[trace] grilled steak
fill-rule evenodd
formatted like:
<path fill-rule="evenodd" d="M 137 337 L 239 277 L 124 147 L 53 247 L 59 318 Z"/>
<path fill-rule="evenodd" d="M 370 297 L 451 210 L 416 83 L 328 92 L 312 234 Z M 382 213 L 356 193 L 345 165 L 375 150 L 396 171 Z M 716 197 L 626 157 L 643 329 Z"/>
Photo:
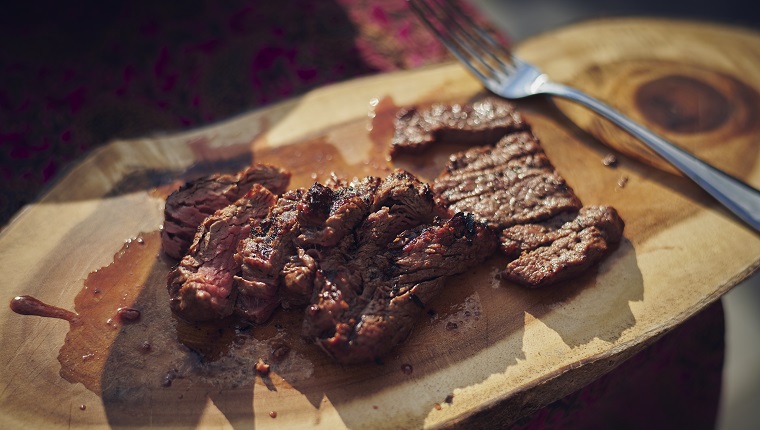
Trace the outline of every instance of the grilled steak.
<path fill-rule="evenodd" d="M 316 183 L 311 188 L 289 191 L 282 196 L 269 215 L 240 246 L 236 257 L 241 265 L 241 274 L 234 279 L 239 291 L 237 310 L 240 315 L 254 322 L 264 322 L 279 305 L 287 309 L 308 304 L 312 296 L 314 277 L 319 266 L 317 258 L 340 243 L 346 236 L 367 235 L 377 240 L 392 236 L 408 227 L 432 221 L 435 205 L 428 187 L 406 172 L 398 172 L 385 179 L 370 177 L 349 184 L 339 183 L 324 185 Z M 384 224 L 374 221 L 378 211 L 393 211 Z M 368 225 L 364 232 L 355 231 L 361 222 Z"/>
<path fill-rule="evenodd" d="M 267 165 L 257 164 L 233 175 L 221 174 L 216 174 L 204 177 L 188 183 L 170 195 L 167 199 L 164 212 L 165 218 L 163 228 L 161 232 L 162 248 L 167 256 L 179 260 L 184 256 L 193 240 L 197 229 L 206 217 L 234 202 L 243 196 L 255 184 L 261 184 L 275 194 L 280 194 L 285 191 L 290 180 L 290 174 L 282 169 Z"/>
<path fill-rule="evenodd" d="M 486 98 L 470 104 L 434 104 L 429 109 L 406 108 L 399 111 L 395 119 L 394 129 L 395 131 L 391 146 L 391 156 L 401 153 L 418 153 L 434 142 L 441 141 L 469 144 L 494 143 L 506 134 L 528 128 L 513 104 L 499 98 Z"/>
<path fill-rule="evenodd" d="M 461 272 L 491 255 L 499 245 L 495 234 L 469 216 L 460 214 L 447 221 L 437 220 L 437 216 L 446 213 L 435 204 L 430 188 L 408 173 L 398 170 L 384 179 L 371 177 L 349 183 L 315 184 L 311 188 L 289 191 L 283 195 L 266 218 L 240 246 L 236 258 L 242 268 L 235 280 L 238 292 L 236 312 L 252 322 L 265 322 L 279 305 L 285 308 L 308 306 L 303 328 L 304 336 L 313 340 L 340 362 L 357 362 L 375 359 L 403 339 L 410 332 L 414 319 L 422 312 L 417 304 L 431 299 L 441 287 L 446 277 Z"/>
<path fill-rule="evenodd" d="M 437 202 L 451 213 L 466 212 L 498 233 L 502 242 L 500 249 L 511 259 L 503 274 L 503 278 L 530 287 L 542 286 L 575 276 L 597 262 L 618 244 L 622 236 L 623 222 L 613 208 L 583 207 L 581 201 L 553 166 L 543 150 L 538 139 L 509 103 L 486 99 L 486 104 L 502 114 L 488 115 L 496 121 L 471 113 L 484 111 L 481 102 L 472 103 L 471 107 L 455 105 L 434 105 L 427 110 L 403 109 L 398 114 L 391 154 L 402 150 L 417 151 L 434 142 L 458 143 L 476 138 L 478 145 L 451 156 L 449 162 L 432 186 Z"/>
<path fill-rule="evenodd" d="M 168 285 L 171 308 L 177 314 L 190 321 L 202 321 L 223 318 L 232 314 L 238 291 L 233 286 L 233 276 L 239 269 L 239 265 L 233 258 L 238 242 L 249 236 L 251 228 L 256 225 L 267 215 L 277 198 L 263 185 L 255 184 L 244 196 L 233 204 L 217 211 L 202 222 L 190 247 L 188 253 L 168 275 Z"/>
<path fill-rule="evenodd" d="M 422 225 L 402 231 L 387 241 L 355 241 L 349 237 L 346 243 L 341 244 L 340 249 L 323 256 L 320 262 L 322 269 L 317 272 L 315 282 L 316 291 L 314 303 L 308 307 L 304 322 L 303 335 L 314 339 L 321 348 L 339 362 L 351 363 L 378 359 L 407 337 L 425 305 L 439 292 L 448 276 L 460 273 L 484 260 L 493 253 L 497 245 L 497 239 L 491 231 L 468 215 L 460 213 L 448 220 Z M 382 217 L 392 217 L 391 211 L 382 211 Z M 373 234 L 365 234 L 360 237 L 370 238 Z"/>
<path fill-rule="evenodd" d="M 505 279 L 531 287 L 543 286 L 578 275 L 599 261 L 618 245 L 622 236 L 624 223 L 614 208 L 602 206 L 583 207 L 578 213 L 567 213 L 559 215 L 543 223 L 518 225 L 505 229 L 501 234 L 502 252 L 515 259 L 508 264 L 502 275 Z"/>
<path fill-rule="evenodd" d="M 360 182 L 348 184 L 344 186 L 336 185 L 332 187 L 315 184 L 309 190 L 305 200 L 299 207 L 298 219 L 300 226 L 300 233 L 298 240 L 299 246 L 308 246 L 312 245 L 327 246 L 335 245 L 359 223 L 370 211 L 375 193 L 381 182 L 380 178 L 368 177 Z"/>
<path fill-rule="evenodd" d="M 529 130 L 504 136 L 495 146 L 479 146 L 452 156 L 449 163 L 433 184 L 433 190 L 440 203 L 452 212 L 471 212 L 476 219 L 496 229 L 500 229 L 514 225 L 541 221 L 563 212 L 576 211 L 581 207 L 581 202 L 555 169 L 541 147 L 537 138 Z"/>

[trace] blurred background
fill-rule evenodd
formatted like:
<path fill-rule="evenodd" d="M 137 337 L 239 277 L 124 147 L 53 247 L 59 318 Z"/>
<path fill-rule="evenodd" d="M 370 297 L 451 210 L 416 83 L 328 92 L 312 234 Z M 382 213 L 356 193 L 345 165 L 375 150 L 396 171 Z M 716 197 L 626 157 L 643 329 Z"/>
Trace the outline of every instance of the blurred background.
<path fill-rule="evenodd" d="M 657 0 L 612 1 L 598 0 L 544 0 L 527 2 L 518 0 L 473 0 L 516 43 L 523 39 L 550 29 L 588 19 L 612 16 L 650 16 L 707 20 L 760 30 L 760 7 L 754 2 L 734 0 L 711 1 Z M 717 428 L 721 430 L 751 430 L 760 428 L 760 338 L 760 274 L 756 274 L 723 297 L 726 329 L 726 351 L 723 380 Z"/>

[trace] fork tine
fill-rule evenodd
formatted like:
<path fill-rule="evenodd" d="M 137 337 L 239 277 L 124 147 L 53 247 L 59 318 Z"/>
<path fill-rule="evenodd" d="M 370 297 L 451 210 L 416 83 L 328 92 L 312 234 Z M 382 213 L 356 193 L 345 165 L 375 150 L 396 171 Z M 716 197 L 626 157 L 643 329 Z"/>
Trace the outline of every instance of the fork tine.
<path fill-rule="evenodd" d="M 481 80 L 486 82 L 502 78 L 514 69 L 511 53 L 485 31 L 479 28 L 477 24 L 460 11 L 448 0 L 442 2 L 434 0 L 408 0 L 410 6 L 417 16 L 460 61 Z"/>
<path fill-rule="evenodd" d="M 509 69 L 513 68 L 513 57 L 510 51 L 506 48 L 490 34 L 486 31 L 468 15 L 460 11 L 451 0 L 444 0 L 436 3 L 439 7 L 445 11 L 447 15 L 460 31 L 469 41 L 468 45 L 476 48 L 479 53 L 488 57 L 495 61 L 499 66 Z"/>
<path fill-rule="evenodd" d="M 444 25 L 430 5 L 423 1 L 412 0 L 408 0 L 410 7 L 417 16 L 434 34 L 446 47 L 465 66 L 482 81 L 486 81 L 490 78 L 474 65 L 479 63 L 482 68 L 488 66 L 477 57 L 472 55 L 470 51 L 460 49 L 460 45 L 456 39 L 446 32 L 440 30 L 436 23 Z M 435 23 L 430 17 L 435 17 Z"/>

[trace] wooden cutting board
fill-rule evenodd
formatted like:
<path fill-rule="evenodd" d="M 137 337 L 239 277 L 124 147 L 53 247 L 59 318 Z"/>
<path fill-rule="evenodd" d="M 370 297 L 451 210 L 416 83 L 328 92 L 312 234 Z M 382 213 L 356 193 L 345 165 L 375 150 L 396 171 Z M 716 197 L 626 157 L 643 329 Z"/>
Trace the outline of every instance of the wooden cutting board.
<path fill-rule="evenodd" d="M 760 264 L 760 236 L 733 217 L 689 181 L 673 173 L 608 124 L 574 106 L 535 99 L 518 103 L 555 165 L 585 203 L 615 205 L 626 222 L 625 240 L 611 257 L 579 279 L 542 290 L 527 290 L 495 278 L 505 260 L 496 256 L 481 267 L 451 279 L 443 296 L 429 305 L 412 335 L 380 364 L 340 367 L 298 338 L 299 312 L 279 312 L 271 323 L 237 333 L 224 326 L 195 327 L 171 318 L 164 284 L 170 263 L 161 258 L 158 240 L 164 197 L 183 180 L 213 170 L 233 170 L 253 161 L 276 163 L 294 172 L 293 186 L 307 186 L 330 175 L 384 175 L 393 167 L 404 167 L 431 180 L 453 148 L 439 148 L 423 157 L 389 161 L 386 157 L 391 118 L 399 106 L 440 101 L 466 101 L 481 94 L 481 86 L 456 63 L 345 82 L 190 133 L 107 143 L 76 165 L 36 202 L 24 208 L 0 234 L 0 290 L 7 301 L 25 294 L 80 315 L 74 322 L 14 314 L 7 305 L 1 309 L 0 428 L 188 427 L 193 428 L 436 428 L 457 425 L 506 424 L 589 383 L 712 302 L 755 271 Z M 757 136 L 760 126 L 760 35 L 750 31 L 704 23 L 642 19 L 590 21 L 551 32 L 521 43 L 519 52 L 558 79 L 597 95 L 695 153 L 757 187 L 760 183 Z M 272 364 L 271 373 L 263 377 L 252 370 L 259 356 Z M 139 319 L 119 317 L 117 308 L 138 309 Z M 203 362 L 187 346 L 206 353 Z M 610 153 L 618 163 L 606 166 Z"/>

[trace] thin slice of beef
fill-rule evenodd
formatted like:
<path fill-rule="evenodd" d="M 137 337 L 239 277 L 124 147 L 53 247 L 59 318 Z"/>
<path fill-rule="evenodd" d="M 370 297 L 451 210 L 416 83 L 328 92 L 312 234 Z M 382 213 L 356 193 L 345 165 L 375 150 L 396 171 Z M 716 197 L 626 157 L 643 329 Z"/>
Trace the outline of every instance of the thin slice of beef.
<path fill-rule="evenodd" d="M 413 107 L 400 110 L 397 114 L 394 124 L 394 135 L 391 145 L 391 156 L 403 153 L 419 153 L 431 144 L 442 141 L 467 144 L 492 144 L 506 134 L 529 128 L 513 104 L 503 99 L 490 97 L 467 104 L 446 104 L 438 103 L 423 109 Z"/>
<path fill-rule="evenodd" d="M 537 224 L 516 225 L 506 229 L 501 233 L 501 248 L 504 253 L 514 260 L 508 263 L 502 275 L 504 279 L 533 288 L 547 285 L 576 276 L 598 262 L 619 244 L 625 224 L 614 208 L 605 206 L 589 206 L 583 208 L 577 213 L 563 214 L 545 222 Z"/>
<path fill-rule="evenodd" d="M 167 199 L 164 212 L 165 218 L 163 228 L 161 232 L 162 248 L 167 256 L 179 260 L 184 256 L 193 240 L 197 229 L 206 217 L 234 202 L 240 198 L 256 184 L 261 184 L 273 193 L 278 195 L 284 192 L 290 182 L 290 173 L 280 168 L 261 164 L 257 164 L 232 175 L 228 174 L 216 174 L 204 177 L 188 183 L 170 195 Z"/>
<path fill-rule="evenodd" d="M 316 274 L 315 285 L 315 298 L 307 310 L 303 330 L 304 336 L 312 339 L 330 356 L 341 363 L 354 363 L 379 359 L 392 348 L 407 337 L 428 302 L 438 294 L 448 276 L 461 273 L 486 259 L 497 248 L 497 240 L 492 231 L 474 220 L 471 215 L 457 214 L 451 219 L 418 226 L 403 231 L 386 243 L 364 242 L 351 244 L 352 253 L 334 252 L 324 257 Z"/>
<path fill-rule="evenodd" d="M 506 135 L 494 146 L 479 146 L 451 156 L 450 161 L 434 183 L 432 188 L 440 204 L 453 212 L 470 212 L 479 220 L 496 229 L 502 229 L 513 225 L 539 222 L 561 213 L 577 211 L 582 205 L 573 191 L 552 165 L 542 148 L 537 138 L 532 132 L 525 131 Z"/>
<path fill-rule="evenodd" d="M 249 235 L 252 227 L 257 225 L 268 213 L 270 207 L 274 205 L 277 198 L 263 185 L 255 184 L 244 196 L 233 204 L 217 211 L 202 222 L 187 254 L 169 274 L 167 282 L 172 310 L 178 315 L 190 321 L 201 321 L 224 318 L 232 314 L 237 292 L 233 284 L 233 276 L 239 269 L 239 265 L 233 257 L 238 243 Z"/>

